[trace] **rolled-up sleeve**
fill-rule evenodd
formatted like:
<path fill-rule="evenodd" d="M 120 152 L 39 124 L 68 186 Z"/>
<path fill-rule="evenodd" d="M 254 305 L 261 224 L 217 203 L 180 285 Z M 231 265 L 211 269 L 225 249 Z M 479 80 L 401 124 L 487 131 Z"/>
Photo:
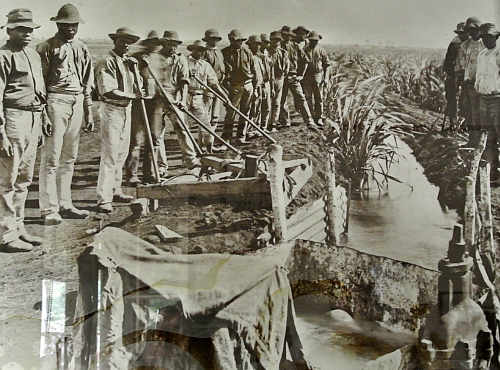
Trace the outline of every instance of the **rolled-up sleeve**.
<path fill-rule="evenodd" d="M 112 58 L 107 58 L 99 63 L 96 69 L 96 78 L 98 90 L 100 95 L 104 95 L 110 92 L 119 88 L 118 84 L 117 73 L 117 67 Z"/>

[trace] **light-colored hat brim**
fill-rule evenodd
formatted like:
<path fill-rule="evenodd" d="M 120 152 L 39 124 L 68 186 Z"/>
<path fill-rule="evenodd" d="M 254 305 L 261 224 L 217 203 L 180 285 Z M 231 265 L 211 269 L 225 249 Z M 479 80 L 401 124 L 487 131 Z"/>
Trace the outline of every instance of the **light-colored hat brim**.
<path fill-rule="evenodd" d="M 0 27 L 2 29 L 14 29 L 18 27 L 25 27 L 33 29 L 37 29 L 41 27 L 41 26 L 33 22 L 18 22 L 14 23 L 10 23 Z"/>

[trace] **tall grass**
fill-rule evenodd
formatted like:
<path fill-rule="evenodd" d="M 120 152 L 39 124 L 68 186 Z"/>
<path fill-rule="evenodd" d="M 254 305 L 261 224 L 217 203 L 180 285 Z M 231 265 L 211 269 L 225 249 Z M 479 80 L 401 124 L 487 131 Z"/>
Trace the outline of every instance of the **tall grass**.
<path fill-rule="evenodd" d="M 392 163 L 400 157 L 395 139 L 396 135 L 407 134 L 411 125 L 405 123 L 403 114 L 392 110 L 383 104 L 383 97 L 387 90 L 387 86 L 383 75 L 364 78 L 347 78 L 346 74 L 338 73 L 333 76 L 328 95 L 327 114 L 333 123 L 325 135 L 326 144 L 334 148 L 338 168 L 344 178 L 350 181 L 354 189 L 360 190 L 365 189 L 371 178 L 380 188 L 385 185 L 379 182 L 380 175 L 385 182 L 391 179 L 397 180 L 390 176 L 389 171 Z"/>

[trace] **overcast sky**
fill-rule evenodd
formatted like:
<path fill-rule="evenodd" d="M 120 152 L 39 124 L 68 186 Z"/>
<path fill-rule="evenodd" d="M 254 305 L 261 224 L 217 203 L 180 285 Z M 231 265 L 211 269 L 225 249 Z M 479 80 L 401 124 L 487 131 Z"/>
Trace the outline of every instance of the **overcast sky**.
<path fill-rule="evenodd" d="M 493 2 L 497 0 L 295 0 L 76 0 L 72 3 L 77 6 L 86 23 L 80 26 L 79 37 L 105 38 L 108 33 L 123 25 L 129 26 L 143 35 L 153 28 L 158 30 L 173 29 L 178 31 L 182 39 L 192 40 L 200 37 L 206 28 L 217 27 L 221 33 L 225 37 L 230 29 L 239 28 L 246 34 L 266 32 L 279 28 L 284 24 L 295 25 L 301 24 L 318 31 L 324 36 L 324 42 L 334 44 L 358 43 L 385 44 L 401 46 L 446 47 L 453 35 L 452 31 L 458 22 L 471 15 L 475 15 L 483 21 L 495 21 Z M 32 9 L 35 19 L 43 27 L 37 31 L 37 37 L 51 36 L 55 31 L 55 25 L 48 21 L 67 0 L 1 0 L 0 11 L 6 15 L 9 10 L 18 7 L 26 7 Z M 6 18 L 1 19 L 4 24 Z"/>

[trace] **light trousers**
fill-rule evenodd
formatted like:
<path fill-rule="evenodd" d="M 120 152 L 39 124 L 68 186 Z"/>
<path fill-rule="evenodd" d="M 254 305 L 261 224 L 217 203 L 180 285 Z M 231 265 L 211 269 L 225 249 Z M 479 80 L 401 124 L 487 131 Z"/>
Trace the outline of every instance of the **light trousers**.
<path fill-rule="evenodd" d="M 77 159 L 81 128 L 83 121 L 83 94 L 77 95 L 54 93 L 49 93 L 47 101 L 47 112 L 52 125 L 52 135 L 46 139 L 41 151 L 39 194 L 40 208 L 42 215 L 58 212 L 59 208 L 72 208 L 71 186 L 75 163 Z"/>
<path fill-rule="evenodd" d="M 24 215 L 25 203 L 28 192 L 28 187 L 32 182 L 38 142 L 41 132 L 41 113 L 37 112 L 31 112 L 14 109 L 4 108 L 5 124 L 6 135 L 10 142 L 13 148 L 13 157 L 0 156 L 0 243 L 4 244 L 18 239 L 20 232 L 24 232 Z"/>
<path fill-rule="evenodd" d="M 127 107 L 120 107 L 107 103 L 103 103 L 101 107 L 101 154 L 99 172 L 97 187 L 97 204 L 112 203 L 114 194 L 123 194 L 121 189 L 123 174 L 123 168 L 129 152 L 131 128 L 131 107 L 130 103 Z"/>

